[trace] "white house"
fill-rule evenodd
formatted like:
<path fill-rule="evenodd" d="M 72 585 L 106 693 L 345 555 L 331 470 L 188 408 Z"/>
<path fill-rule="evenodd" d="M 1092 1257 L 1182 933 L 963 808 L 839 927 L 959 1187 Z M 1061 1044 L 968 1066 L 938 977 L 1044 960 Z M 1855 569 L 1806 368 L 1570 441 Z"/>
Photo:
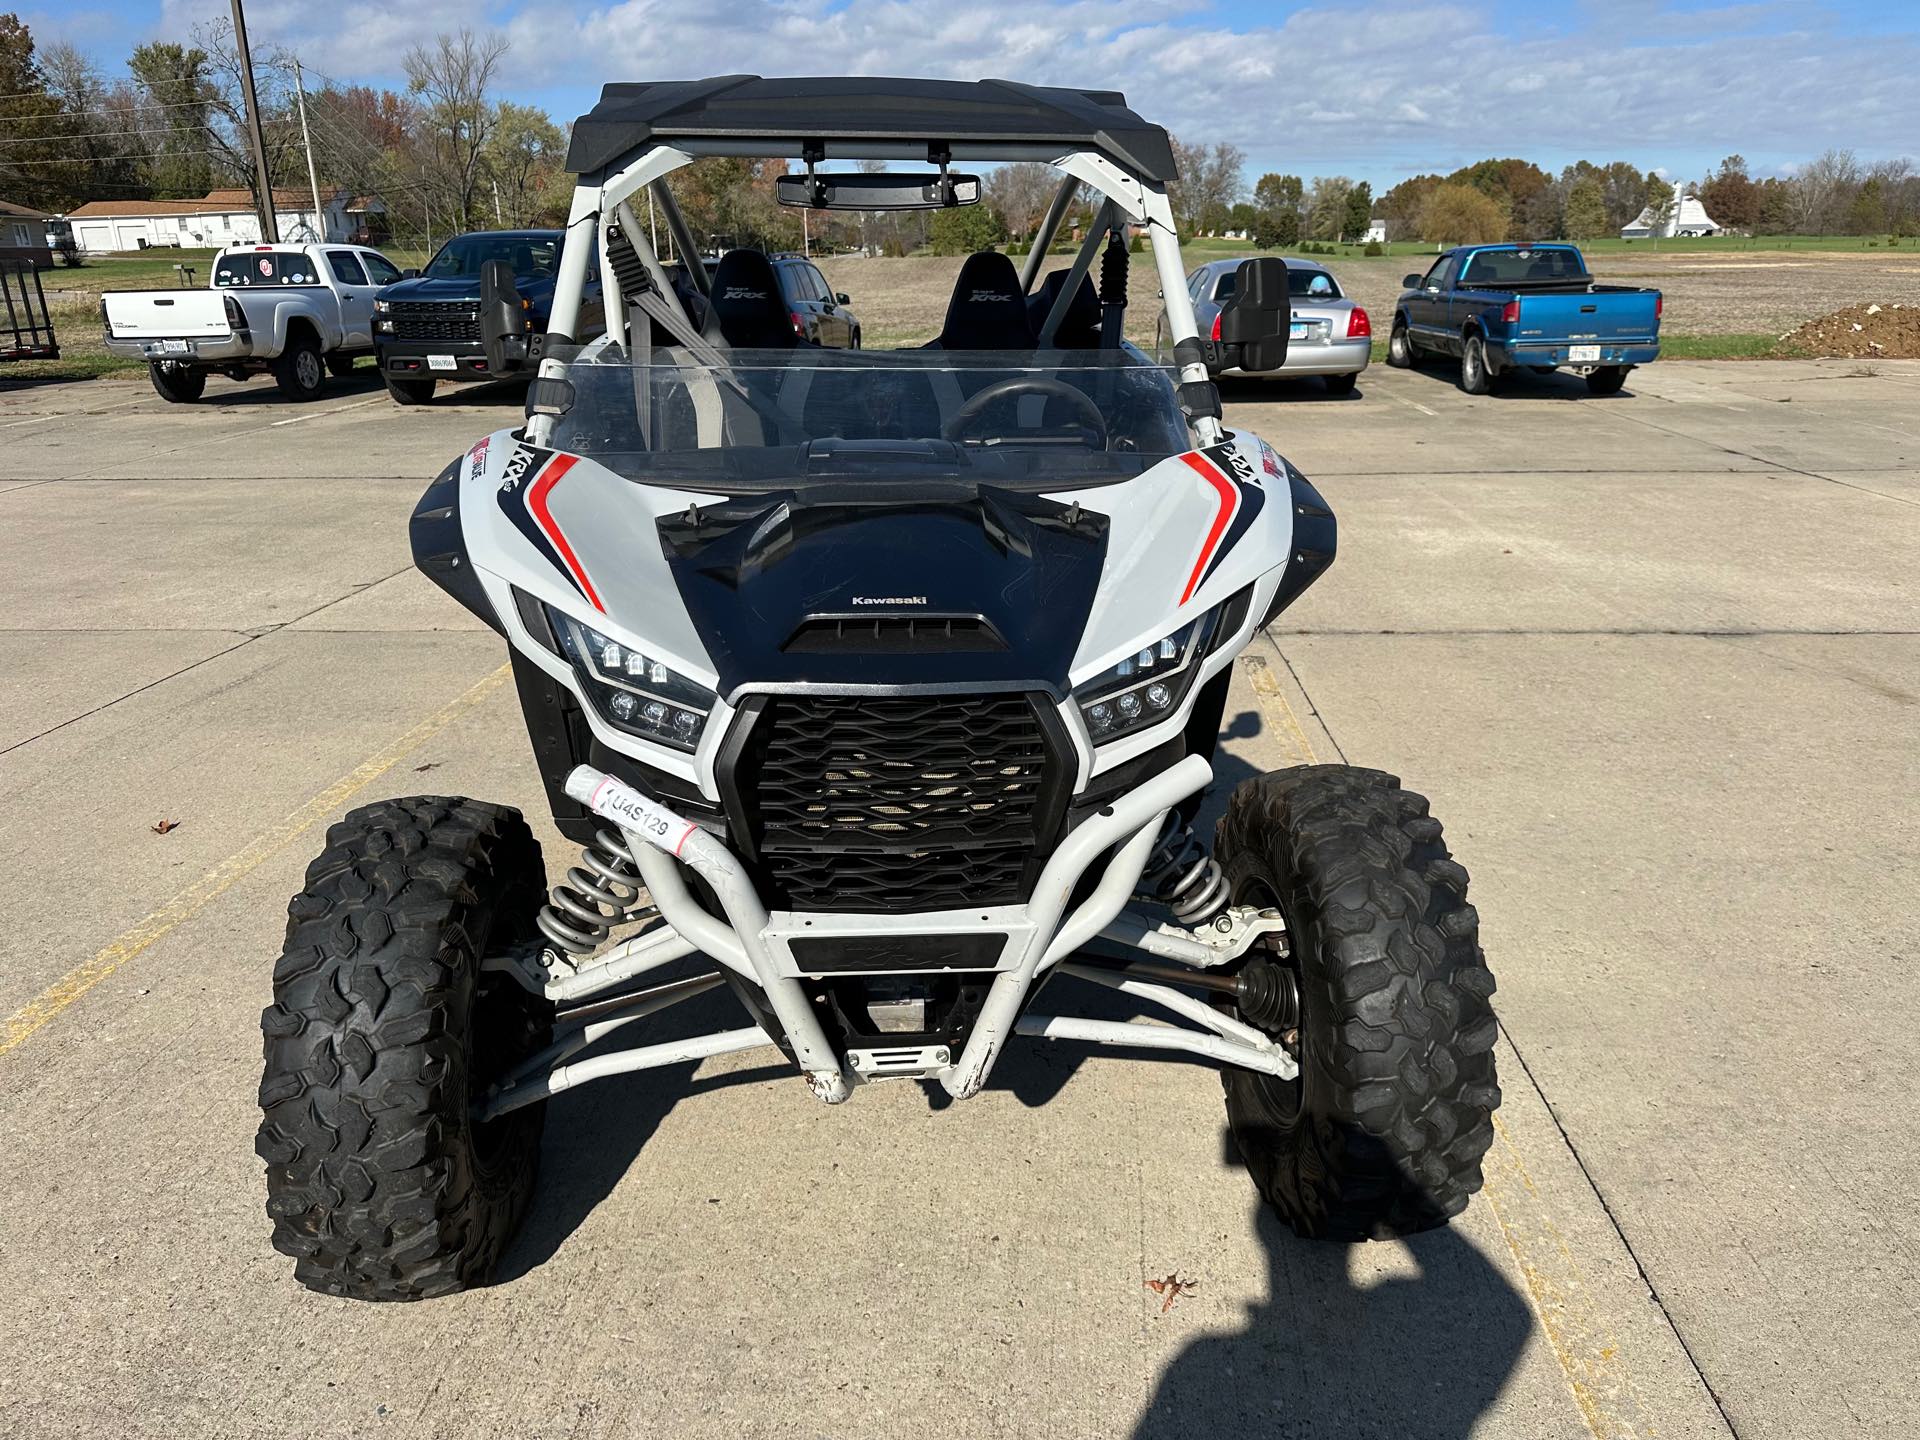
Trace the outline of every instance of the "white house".
<path fill-rule="evenodd" d="M 1658 232 L 1658 238 L 1713 236 L 1722 232 L 1723 227 L 1711 218 L 1698 198 L 1690 195 L 1677 195 L 1668 221 Z M 1655 238 L 1650 210 L 1643 210 L 1637 218 L 1620 232 L 1623 239 Z"/>
<path fill-rule="evenodd" d="M 222 188 L 196 200 L 90 200 L 67 214 L 79 247 L 90 254 L 152 247 L 215 247 L 262 242 L 261 229 L 249 190 Z M 341 191 L 322 197 L 322 210 L 316 214 L 310 190 L 276 188 L 273 195 L 280 242 L 347 242 L 365 230 L 369 211 L 385 210 L 379 203 Z"/>
<path fill-rule="evenodd" d="M 1387 222 L 1381 218 L 1374 218 L 1369 224 L 1361 239 L 1361 243 L 1375 243 L 1386 244 L 1388 239 Z"/>

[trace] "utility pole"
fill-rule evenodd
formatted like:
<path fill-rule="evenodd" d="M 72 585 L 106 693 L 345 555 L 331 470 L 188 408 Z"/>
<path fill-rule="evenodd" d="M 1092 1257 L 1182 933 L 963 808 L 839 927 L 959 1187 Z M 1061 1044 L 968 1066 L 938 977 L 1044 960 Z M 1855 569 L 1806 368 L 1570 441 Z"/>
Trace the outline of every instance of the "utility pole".
<path fill-rule="evenodd" d="M 326 243 L 330 238 L 325 232 L 326 221 L 318 187 L 304 101 L 304 89 L 303 76 L 299 62 L 296 57 L 293 62 L 296 76 L 296 96 L 303 143 L 305 150 L 317 232 L 314 237 L 317 242 Z"/>
<path fill-rule="evenodd" d="M 496 215 L 496 228 L 505 229 L 502 215 L 500 197 L 496 178 L 491 182 L 494 207 Z"/>
<path fill-rule="evenodd" d="M 245 109 L 256 171 L 258 214 L 261 223 L 263 243 L 274 243 L 280 240 L 273 202 L 272 181 L 268 168 L 262 127 L 241 0 L 229 0 L 242 75 Z"/>

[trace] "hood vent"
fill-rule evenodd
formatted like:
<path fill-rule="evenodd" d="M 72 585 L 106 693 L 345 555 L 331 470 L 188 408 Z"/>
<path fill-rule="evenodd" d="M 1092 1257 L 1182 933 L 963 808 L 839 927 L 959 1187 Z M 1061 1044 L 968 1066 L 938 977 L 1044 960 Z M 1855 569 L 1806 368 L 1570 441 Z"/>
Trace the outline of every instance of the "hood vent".
<path fill-rule="evenodd" d="M 988 652 L 1008 649 L 1006 641 L 990 622 L 979 616 L 923 615 L 874 615 L 813 617 L 803 621 L 781 648 L 788 654 L 885 655 Z"/>

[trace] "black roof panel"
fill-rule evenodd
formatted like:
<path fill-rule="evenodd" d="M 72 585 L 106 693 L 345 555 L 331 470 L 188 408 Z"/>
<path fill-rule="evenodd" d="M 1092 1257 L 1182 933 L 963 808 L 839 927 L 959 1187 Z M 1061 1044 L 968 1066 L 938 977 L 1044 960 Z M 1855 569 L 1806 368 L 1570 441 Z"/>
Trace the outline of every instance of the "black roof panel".
<path fill-rule="evenodd" d="M 574 125 L 566 169 L 581 174 L 602 169 L 648 141 L 677 139 L 765 139 L 779 143 L 765 153 L 778 154 L 805 141 L 895 141 L 961 144 L 1055 144 L 1098 151 L 1143 179 L 1165 182 L 1177 178 L 1167 132 L 1132 112 L 1119 92 L 1032 86 L 1005 80 L 959 81 L 873 77 L 764 77 L 735 75 L 698 80 L 607 84 L 597 105 Z"/>

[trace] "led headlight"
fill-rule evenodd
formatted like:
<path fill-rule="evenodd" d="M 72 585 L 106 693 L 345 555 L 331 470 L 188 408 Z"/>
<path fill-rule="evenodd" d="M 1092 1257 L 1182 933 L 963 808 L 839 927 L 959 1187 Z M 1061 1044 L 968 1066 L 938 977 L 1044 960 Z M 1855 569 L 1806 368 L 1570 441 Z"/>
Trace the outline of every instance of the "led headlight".
<path fill-rule="evenodd" d="M 616 641 L 548 606 L 548 617 L 565 655 L 572 661 L 586 693 L 600 715 L 617 728 L 659 744 L 689 751 L 695 750 L 717 696 L 712 691 L 675 673 L 659 659 Z"/>
<path fill-rule="evenodd" d="M 391 311 L 391 302 L 384 299 L 376 299 L 374 302 L 374 308 L 377 313 L 385 314 Z"/>
<path fill-rule="evenodd" d="M 1074 698 L 1095 746 L 1100 745 L 1164 720 L 1179 708 L 1197 673 L 1199 658 L 1206 652 L 1218 621 L 1218 611 L 1210 611 L 1133 654 L 1074 690 Z"/>

